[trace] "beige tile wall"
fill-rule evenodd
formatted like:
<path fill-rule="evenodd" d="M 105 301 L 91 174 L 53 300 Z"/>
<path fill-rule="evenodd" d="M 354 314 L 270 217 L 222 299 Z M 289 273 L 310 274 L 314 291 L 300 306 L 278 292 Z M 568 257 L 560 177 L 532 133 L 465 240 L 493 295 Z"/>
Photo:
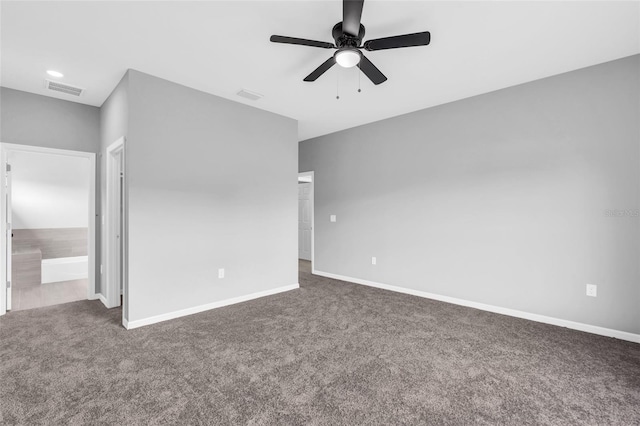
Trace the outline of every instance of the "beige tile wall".
<path fill-rule="evenodd" d="M 59 258 L 64 257 L 87 256 L 87 248 L 88 228 L 52 228 L 50 229 L 17 229 L 13 230 L 12 246 L 12 252 L 15 253 L 33 251 L 38 248 L 42 255 L 42 259 Z"/>

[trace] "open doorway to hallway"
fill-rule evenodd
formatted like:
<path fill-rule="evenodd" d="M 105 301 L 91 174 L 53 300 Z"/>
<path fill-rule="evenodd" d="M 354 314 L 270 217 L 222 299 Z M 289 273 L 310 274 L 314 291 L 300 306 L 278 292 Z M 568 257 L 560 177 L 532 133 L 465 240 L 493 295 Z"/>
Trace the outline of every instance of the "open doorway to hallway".
<path fill-rule="evenodd" d="M 314 172 L 305 172 L 299 173 L 298 180 L 298 229 L 299 251 L 298 255 L 299 261 L 299 271 L 304 272 L 311 273 L 313 268 L 314 246 Z"/>
<path fill-rule="evenodd" d="M 2 165 L 4 176 L 2 188 L 2 213 L 3 218 L 2 251 L 3 287 L 0 294 L 1 312 L 24 310 L 95 298 L 95 255 L 94 250 L 95 202 L 93 186 L 95 182 L 95 154 L 2 144 Z"/>

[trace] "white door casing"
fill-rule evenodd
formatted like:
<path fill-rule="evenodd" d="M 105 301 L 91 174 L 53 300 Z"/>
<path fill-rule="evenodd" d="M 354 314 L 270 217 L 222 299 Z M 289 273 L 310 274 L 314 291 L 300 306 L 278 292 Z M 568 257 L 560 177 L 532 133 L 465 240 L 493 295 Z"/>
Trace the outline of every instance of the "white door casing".
<path fill-rule="evenodd" d="M 105 303 L 108 308 L 116 307 L 121 305 L 121 294 L 123 303 L 122 316 L 123 325 L 127 326 L 128 308 L 127 261 L 127 225 L 126 221 L 127 199 L 126 156 L 125 145 L 126 141 L 123 136 L 106 149 L 106 184 L 107 188 L 106 207 L 106 287 Z"/>
<path fill-rule="evenodd" d="M 311 260 L 312 240 L 311 236 L 312 230 L 311 214 L 312 215 L 311 183 L 300 183 L 298 186 L 298 199 L 299 203 L 298 216 L 299 257 L 298 259 Z"/>
<path fill-rule="evenodd" d="M 6 213 L 5 211 L 6 231 L 6 285 L 6 310 L 8 311 L 12 309 L 12 235 L 13 230 L 12 223 L 12 195 L 11 172 L 11 167 L 8 162 L 4 164 L 5 176 L 5 205 Z"/>
<path fill-rule="evenodd" d="M 0 186 L 0 201 L 2 201 L 2 208 L 0 208 L 0 260 L 1 264 L 0 271 L 0 315 L 5 315 L 7 307 L 7 283 L 10 277 L 7 264 L 11 259 L 10 254 L 7 250 L 8 246 L 7 239 L 8 234 L 7 211 L 8 207 L 7 190 L 6 170 L 8 162 L 8 152 L 0 147 L 0 165 L 2 172 Z"/>
<path fill-rule="evenodd" d="M 96 190 L 95 186 L 96 154 L 88 152 L 6 143 L 0 142 L 0 164 L 2 172 L 2 181 L 0 185 L 0 199 L 2 206 L 0 210 L 0 307 L 0 315 L 5 315 L 7 308 L 12 306 L 7 293 L 7 282 L 11 280 L 11 230 L 9 225 L 11 213 L 11 198 L 10 189 L 7 185 L 11 185 L 9 173 L 9 182 L 6 178 L 7 165 L 10 152 L 28 152 L 53 155 L 60 155 L 84 158 L 88 159 L 90 165 L 88 179 L 89 183 L 88 210 L 88 237 L 87 241 L 88 263 L 88 273 L 87 299 L 91 300 L 99 298 L 95 288 L 96 269 L 95 265 L 96 217 L 95 212 Z"/>

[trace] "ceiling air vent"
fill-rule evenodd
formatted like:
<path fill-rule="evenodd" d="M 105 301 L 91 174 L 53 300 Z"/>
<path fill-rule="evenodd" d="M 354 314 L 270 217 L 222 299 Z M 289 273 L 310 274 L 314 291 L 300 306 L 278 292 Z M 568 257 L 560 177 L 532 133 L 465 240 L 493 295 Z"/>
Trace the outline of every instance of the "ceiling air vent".
<path fill-rule="evenodd" d="M 241 89 L 237 94 L 238 96 L 255 101 L 263 97 L 261 94 L 244 89 Z"/>
<path fill-rule="evenodd" d="M 66 84 L 61 83 L 49 80 L 45 80 L 45 86 L 47 89 L 75 96 L 80 96 L 84 90 L 84 89 Z"/>

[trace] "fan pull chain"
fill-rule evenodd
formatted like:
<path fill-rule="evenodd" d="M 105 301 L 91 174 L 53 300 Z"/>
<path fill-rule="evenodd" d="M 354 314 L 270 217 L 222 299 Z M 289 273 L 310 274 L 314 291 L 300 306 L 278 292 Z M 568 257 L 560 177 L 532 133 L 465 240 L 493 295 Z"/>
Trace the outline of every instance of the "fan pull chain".
<path fill-rule="evenodd" d="M 336 99 L 338 100 L 340 99 L 339 94 L 339 72 L 340 71 L 336 72 Z"/>
<path fill-rule="evenodd" d="M 355 68 L 357 69 L 358 75 L 358 93 L 362 92 L 361 91 L 361 75 L 362 73 L 359 67 L 356 66 Z"/>

